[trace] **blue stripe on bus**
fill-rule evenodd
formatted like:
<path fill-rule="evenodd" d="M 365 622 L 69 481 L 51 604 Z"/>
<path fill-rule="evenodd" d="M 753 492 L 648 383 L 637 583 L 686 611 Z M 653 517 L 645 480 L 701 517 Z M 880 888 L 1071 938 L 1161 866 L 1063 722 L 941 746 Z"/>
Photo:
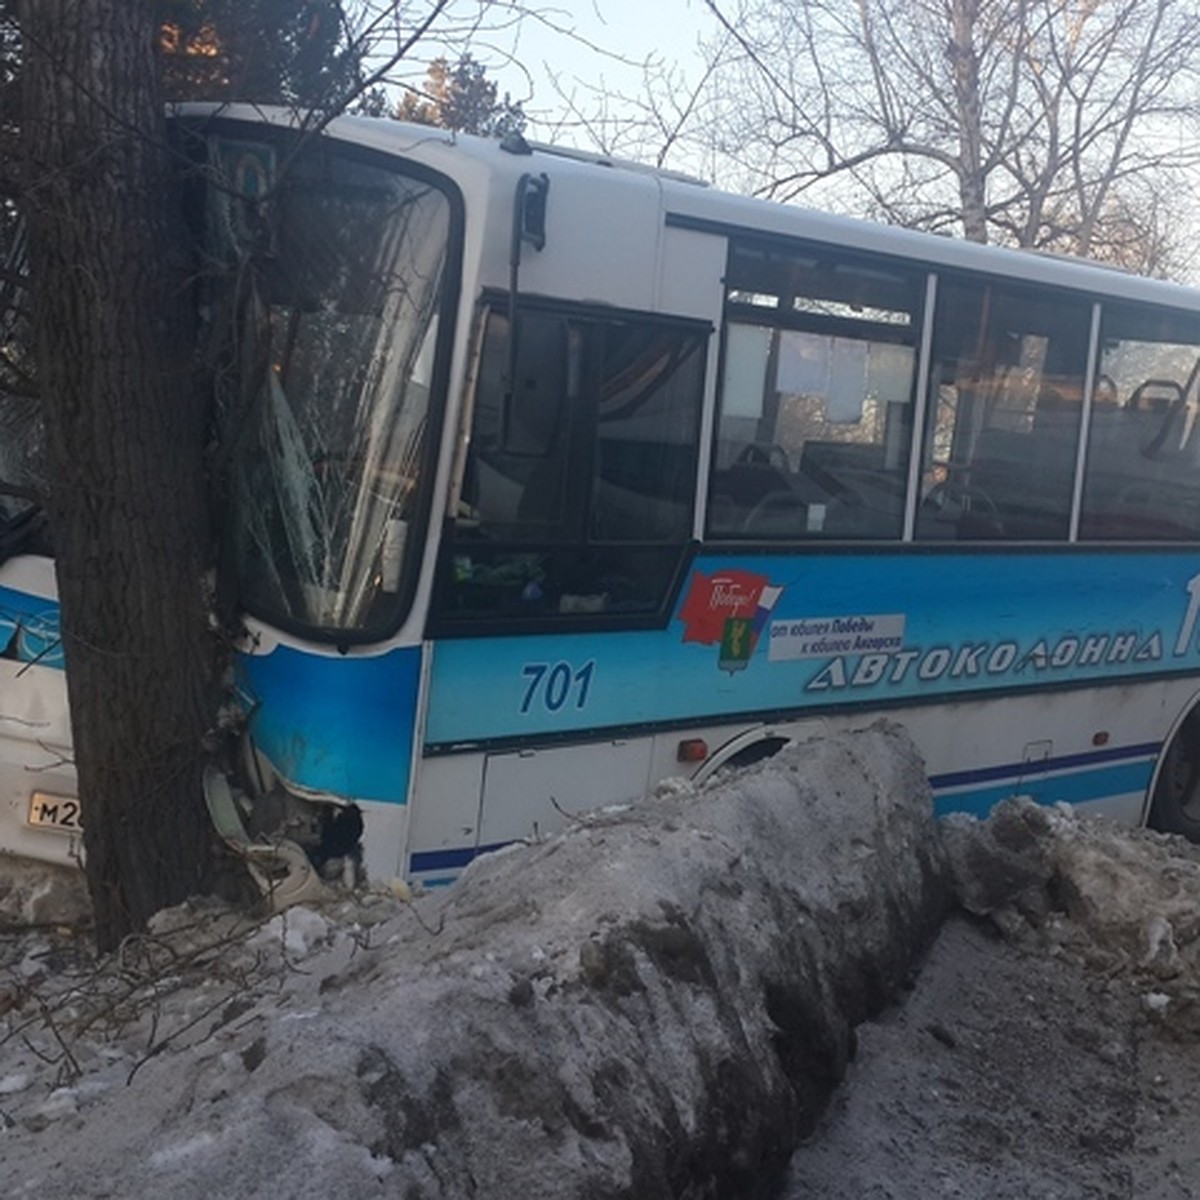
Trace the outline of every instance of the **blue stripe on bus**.
<path fill-rule="evenodd" d="M 1157 757 L 1162 743 L 1150 742 L 1127 746 L 1117 747 L 1031 761 L 1022 761 L 985 768 L 978 768 L 929 776 L 930 784 L 935 792 L 993 780 L 1024 778 L 1072 768 L 1108 762 Z"/>
<path fill-rule="evenodd" d="M 499 849 L 510 843 L 504 841 L 476 847 L 463 847 L 413 853 L 410 857 L 409 867 L 410 873 L 445 870 L 460 870 L 467 865 L 476 857 Z"/>
<path fill-rule="evenodd" d="M 1018 787 L 1010 783 L 962 791 L 935 793 L 935 811 L 939 816 L 957 812 L 983 817 L 999 802 L 1016 794 L 1027 795 L 1042 804 L 1065 803 L 1078 804 L 1110 797 L 1144 792 L 1149 785 L 1154 763 L 1149 759 L 1135 762 L 1123 763 L 1061 775 L 1043 776 L 1036 780 L 1023 779 Z"/>

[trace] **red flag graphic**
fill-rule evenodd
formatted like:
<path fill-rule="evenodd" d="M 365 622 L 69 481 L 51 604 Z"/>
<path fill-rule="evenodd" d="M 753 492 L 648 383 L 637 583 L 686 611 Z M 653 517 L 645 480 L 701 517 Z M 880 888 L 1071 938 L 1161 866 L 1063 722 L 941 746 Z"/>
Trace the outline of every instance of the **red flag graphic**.
<path fill-rule="evenodd" d="M 710 577 L 698 572 L 693 575 L 688 592 L 681 606 L 678 617 L 685 625 L 683 641 L 705 644 L 721 643 L 727 619 L 733 617 L 753 618 L 764 588 L 768 583 L 767 577 L 743 570 L 731 569 L 714 572 Z"/>

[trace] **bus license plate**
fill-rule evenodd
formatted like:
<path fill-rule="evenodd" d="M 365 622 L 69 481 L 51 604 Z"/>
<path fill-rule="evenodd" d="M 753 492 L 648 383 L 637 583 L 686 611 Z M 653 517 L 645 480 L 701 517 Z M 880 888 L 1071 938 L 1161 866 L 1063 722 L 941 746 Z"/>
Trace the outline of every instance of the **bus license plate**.
<path fill-rule="evenodd" d="M 50 795 L 45 793 L 33 792 L 30 801 L 27 822 L 32 827 L 75 834 L 81 832 L 80 807 L 78 799 Z"/>

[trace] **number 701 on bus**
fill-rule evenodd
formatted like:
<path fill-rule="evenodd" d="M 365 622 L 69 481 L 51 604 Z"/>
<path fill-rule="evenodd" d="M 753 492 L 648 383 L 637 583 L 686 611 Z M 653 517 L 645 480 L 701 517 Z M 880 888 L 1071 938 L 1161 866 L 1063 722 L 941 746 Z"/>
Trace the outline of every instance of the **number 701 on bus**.
<path fill-rule="evenodd" d="M 589 660 L 577 668 L 566 660 L 555 663 L 527 663 L 522 668 L 521 675 L 527 681 L 519 711 L 524 714 L 537 710 L 557 712 L 569 705 L 581 711 L 586 705 L 595 669 L 595 660 Z"/>

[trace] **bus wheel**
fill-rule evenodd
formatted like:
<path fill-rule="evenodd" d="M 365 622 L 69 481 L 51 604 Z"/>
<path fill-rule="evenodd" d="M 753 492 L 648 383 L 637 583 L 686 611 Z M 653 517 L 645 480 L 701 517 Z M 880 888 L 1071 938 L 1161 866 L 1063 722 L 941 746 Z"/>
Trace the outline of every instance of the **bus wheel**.
<path fill-rule="evenodd" d="M 1161 831 L 1180 834 L 1194 842 L 1200 842 L 1200 710 L 1193 710 L 1175 734 L 1164 756 L 1153 796 L 1148 823 L 1151 828 Z"/>

